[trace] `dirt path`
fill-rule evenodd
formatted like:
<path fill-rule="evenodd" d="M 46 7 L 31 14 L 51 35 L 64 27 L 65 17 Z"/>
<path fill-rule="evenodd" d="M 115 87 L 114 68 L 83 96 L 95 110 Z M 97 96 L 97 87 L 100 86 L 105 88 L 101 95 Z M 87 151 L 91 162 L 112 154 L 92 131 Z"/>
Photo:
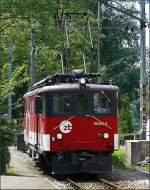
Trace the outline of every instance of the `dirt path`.
<path fill-rule="evenodd" d="M 10 147 L 11 157 L 10 167 L 8 175 L 4 176 L 0 176 L 1 184 L 0 189 L 56 189 L 57 187 L 49 180 L 42 175 L 42 171 L 36 167 L 34 167 L 35 164 L 27 154 L 17 151 L 15 147 Z"/>
<path fill-rule="evenodd" d="M 35 166 L 35 162 L 31 160 L 31 158 L 26 153 L 22 153 L 22 152 L 16 150 L 16 147 L 10 147 L 10 149 L 9 149 L 11 154 L 10 169 L 11 167 L 14 171 L 16 175 L 25 176 L 40 176 L 42 175 L 42 171 L 41 171 Z"/>

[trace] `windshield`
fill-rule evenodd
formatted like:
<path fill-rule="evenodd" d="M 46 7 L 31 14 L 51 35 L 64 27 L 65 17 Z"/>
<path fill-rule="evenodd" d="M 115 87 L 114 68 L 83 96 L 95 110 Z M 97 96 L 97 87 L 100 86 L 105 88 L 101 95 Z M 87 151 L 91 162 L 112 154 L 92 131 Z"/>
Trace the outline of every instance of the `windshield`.
<path fill-rule="evenodd" d="M 88 100 L 88 95 L 86 94 L 80 94 L 78 95 L 77 104 L 77 109 L 79 113 L 86 113 L 88 110 L 88 103 L 89 105 Z"/>
<path fill-rule="evenodd" d="M 70 113 L 71 111 L 71 96 L 69 95 L 63 95 L 55 94 L 57 95 L 53 96 L 52 100 L 53 104 L 53 113 L 56 114 Z"/>
<path fill-rule="evenodd" d="M 48 105 L 44 105 L 47 107 L 47 113 L 50 115 L 55 115 L 59 116 L 64 115 L 84 115 L 84 114 L 109 115 L 114 114 L 116 111 L 116 106 L 115 94 L 112 92 L 106 91 L 100 90 L 102 91 L 92 92 L 83 92 L 85 93 L 78 92 L 66 94 L 60 93 L 52 94 L 47 96 L 49 100 L 47 101 L 49 102 Z M 45 104 L 47 102 L 46 100 Z"/>
<path fill-rule="evenodd" d="M 104 94 L 104 91 L 103 93 L 101 92 L 99 93 L 95 93 L 93 97 L 94 101 L 94 113 L 110 113 L 111 111 L 111 101 L 109 97 Z"/>

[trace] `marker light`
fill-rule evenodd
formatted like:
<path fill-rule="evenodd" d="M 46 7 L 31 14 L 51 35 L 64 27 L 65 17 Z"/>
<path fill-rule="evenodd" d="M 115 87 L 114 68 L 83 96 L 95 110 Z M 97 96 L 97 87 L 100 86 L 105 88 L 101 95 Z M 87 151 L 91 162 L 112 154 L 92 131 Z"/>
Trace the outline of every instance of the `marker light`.
<path fill-rule="evenodd" d="M 108 133 L 104 133 L 103 136 L 103 138 L 107 139 L 108 137 L 109 139 L 109 134 Z"/>
<path fill-rule="evenodd" d="M 57 139 L 60 140 L 62 139 L 62 134 L 60 133 L 57 134 Z"/>
<path fill-rule="evenodd" d="M 86 80 L 83 78 L 80 79 L 80 84 L 83 85 L 87 84 L 86 83 Z"/>

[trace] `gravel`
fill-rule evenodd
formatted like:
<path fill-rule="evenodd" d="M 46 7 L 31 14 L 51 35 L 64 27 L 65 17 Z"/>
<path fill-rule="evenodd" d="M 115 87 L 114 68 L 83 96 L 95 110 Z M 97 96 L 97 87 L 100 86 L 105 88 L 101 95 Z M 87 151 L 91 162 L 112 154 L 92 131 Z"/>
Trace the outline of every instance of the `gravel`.
<path fill-rule="evenodd" d="M 131 170 L 133 171 L 123 170 L 114 170 L 113 173 L 113 178 L 115 182 L 115 184 L 117 184 L 118 185 L 120 189 L 148 189 L 150 188 L 150 184 L 149 180 L 150 178 L 150 174 L 142 173 L 144 172 L 137 171 Z"/>
<path fill-rule="evenodd" d="M 10 164 L 9 166 L 15 169 L 16 174 L 20 175 L 31 176 L 38 176 L 43 174 L 43 171 L 40 170 L 40 168 L 37 168 L 34 161 L 32 161 L 32 160 L 29 156 L 29 155 L 20 151 L 18 151 L 17 152 L 16 147 L 10 147 L 9 150 L 11 154 L 11 159 Z"/>
<path fill-rule="evenodd" d="M 112 182 L 116 184 L 118 187 L 118 189 L 149 189 L 150 185 L 149 183 L 150 175 L 139 171 L 133 171 L 135 170 L 130 171 L 126 170 L 118 170 L 114 169 L 113 172 L 112 178 Z M 40 168 L 38 168 L 29 156 L 28 154 L 21 152 L 16 150 L 16 147 L 10 147 L 11 158 L 10 167 L 14 168 L 16 172 L 16 174 L 28 176 L 42 176 L 44 175 Z M 90 180 L 90 178 L 86 179 L 77 183 L 85 189 L 104 189 L 104 185 L 102 185 L 102 183 Z M 49 176 L 45 176 L 54 183 L 58 188 L 59 189 L 73 189 L 70 185 L 69 183 L 64 180 L 59 180 Z"/>

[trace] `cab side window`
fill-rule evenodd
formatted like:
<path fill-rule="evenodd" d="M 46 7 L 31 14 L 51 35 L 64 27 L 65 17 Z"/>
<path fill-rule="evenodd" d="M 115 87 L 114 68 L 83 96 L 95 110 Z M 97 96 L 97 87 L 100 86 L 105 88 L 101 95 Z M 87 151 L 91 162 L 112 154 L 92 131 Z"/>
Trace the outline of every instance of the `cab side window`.
<path fill-rule="evenodd" d="M 34 112 L 37 114 L 43 114 L 43 96 L 36 96 L 34 102 Z"/>

